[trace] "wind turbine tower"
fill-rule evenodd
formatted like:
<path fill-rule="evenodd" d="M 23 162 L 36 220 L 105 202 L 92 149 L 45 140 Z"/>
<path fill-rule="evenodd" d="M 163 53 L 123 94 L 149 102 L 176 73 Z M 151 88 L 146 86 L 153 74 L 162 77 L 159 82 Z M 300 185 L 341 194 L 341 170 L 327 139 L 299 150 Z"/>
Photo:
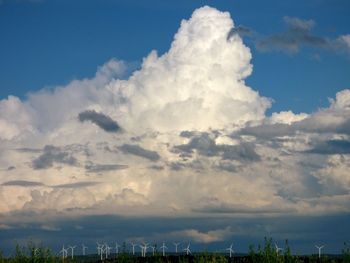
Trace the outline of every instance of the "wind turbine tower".
<path fill-rule="evenodd" d="M 101 247 L 99 243 L 97 241 L 97 248 L 96 246 L 98 255 L 100 255 L 101 251 Z"/>
<path fill-rule="evenodd" d="M 135 255 L 135 247 L 138 245 L 136 244 L 132 242 L 131 241 L 132 249 L 132 254 Z"/>
<path fill-rule="evenodd" d="M 112 248 L 113 247 L 110 247 L 106 242 L 105 247 L 105 258 L 107 259 L 110 254 L 110 252 Z"/>
<path fill-rule="evenodd" d="M 86 250 L 88 247 L 83 244 L 82 245 L 82 252 L 84 257 L 86 254 Z"/>
<path fill-rule="evenodd" d="M 283 249 L 279 247 L 278 246 L 275 242 L 276 253 L 278 257 L 279 253 L 279 251 L 282 251 Z"/>
<path fill-rule="evenodd" d="M 69 249 L 71 249 L 71 259 L 75 258 L 74 257 L 74 249 L 77 247 L 75 246 L 69 246 Z"/>
<path fill-rule="evenodd" d="M 180 243 L 173 243 L 175 247 L 175 249 L 176 255 L 178 252 L 178 245 L 179 247 Z"/>
<path fill-rule="evenodd" d="M 149 245 L 148 243 L 144 243 L 144 257 L 146 257 L 147 249 L 149 248 L 148 244 Z"/>
<path fill-rule="evenodd" d="M 68 255 L 68 250 L 66 249 L 65 248 L 63 244 L 62 250 L 60 250 L 59 254 L 62 254 L 62 258 L 63 262 L 65 257 L 66 258 Z"/>
<path fill-rule="evenodd" d="M 139 245 L 141 249 L 141 256 L 144 257 L 145 257 L 145 246 L 141 245 Z"/>
<path fill-rule="evenodd" d="M 229 248 L 226 248 L 226 250 L 228 250 L 230 254 L 230 258 L 231 258 L 233 253 L 234 253 L 233 247 L 233 243 L 232 242 Z"/>
<path fill-rule="evenodd" d="M 100 255 L 101 262 L 103 259 L 103 255 L 105 251 L 104 246 L 105 245 L 99 244 L 97 241 L 97 245 L 98 255 Z"/>
<path fill-rule="evenodd" d="M 187 255 L 191 254 L 190 247 L 190 242 L 188 245 L 184 250 L 186 252 L 186 256 Z"/>
<path fill-rule="evenodd" d="M 119 249 L 120 245 L 119 246 L 118 242 L 115 243 L 116 255 L 120 254 L 119 253 Z"/>
<path fill-rule="evenodd" d="M 324 246 L 325 245 L 319 246 L 315 245 L 315 246 L 318 250 L 318 257 L 321 258 L 321 251 Z"/>
<path fill-rule="evenodd" d="M 165 249 L 169 249 L 165 246 L 165 242 L 162 243 L 164 244 L 160 247 L 162 250 L 162 254 L 164 258 L 165 255 Z"/>
<path fill-rule="evenodd" d="M 152 250 L 152 254 L 154 257 L 155 253 L 156 246 L 151 246 Z"/>

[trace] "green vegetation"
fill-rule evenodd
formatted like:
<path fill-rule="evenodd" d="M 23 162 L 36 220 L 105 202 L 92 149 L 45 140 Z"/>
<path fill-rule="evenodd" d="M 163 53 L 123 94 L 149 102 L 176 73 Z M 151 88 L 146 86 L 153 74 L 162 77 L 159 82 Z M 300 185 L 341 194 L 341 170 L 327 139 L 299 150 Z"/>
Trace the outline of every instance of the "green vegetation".
<path fill-rule="evenodd" d="M 14 256 L 9 258 L 4 257 L 2 253 L 0 253 L 0 263 L 35 263 L 49 263 L 60 262 L 58 258 L 53 255 L 52 254 L 50 249 L 46 248 L 41 245 L 37 246 L 34 242 L 30 241 L 29 241 L 27 245 L 28 246 L 21 246 L 17 244 L 15 250 Z"/>
<path fill-rule="evenodd" d="M 342 250 L 342 262 L 345 263 L 350 263 L 350 246 L 349 248 L 345 242 L 344 241 L 344 246 Z"/>
<path fill-rule="evenodd" d="M 269 239 L 265 238 L 265 241 L 263 246 L 259 245 L 258 247 L 258 251 L 257 252 L 255 251 L 253 246 L 250 246 L 250 249 L 249 256 L 252 263 L 269 263 L 273 262 L 280 263 L 295 263 L 304 262 L 298 256 L 294 256 L 291 254 L 291 250 L 288 243 L 288 240 L 286 240 L 285 245 L 284 252 L 282 253 L 278 253 L 272 244 L 272 239 Z"/>
<path fill-rule="evenodd" d="M 188 256 L 182 255 L 168 255 L 164 257 L 157 250 L 154 255 L 150 253 L 145 257 L 132 256 L 127 248 L 126 243 L 123 244 L 121 251 L 118 255 L 112 254 L 109 259 L 101 261 L 104 262 L 133 263 L 221 263 L 239 262 L 250 263 L 300 263 L 304 262 L 311 263 L 350 263 L 350 248 L 345 242 L 341 255 L 331 257 L 325 254 L 319 259 L 317 255 L 307 256 L 300 256 L 292 255 L 292 253 L 287 240 L 286 240 L 283 252 L 277 251 L 271 239 L 265 238 L 263 245 L 258 245 L 257 249 L 253 246 L 249 247 L 249 256 L 237 256 L 230 258 L 227 254 L 204 252 Z M 6 258 L 0 250 L 0 263 L 76 263 L 88 263 L 101 262 L 97 255 L 79 256 L 75 256 L 73 260 L 69 257 L 63 259 L 62 256 L 53 253 L 50 249 L 46 248 L 41 244 L 37 245 L 31 241 L 25 246 L 16 245 L 13 256 Z"/>

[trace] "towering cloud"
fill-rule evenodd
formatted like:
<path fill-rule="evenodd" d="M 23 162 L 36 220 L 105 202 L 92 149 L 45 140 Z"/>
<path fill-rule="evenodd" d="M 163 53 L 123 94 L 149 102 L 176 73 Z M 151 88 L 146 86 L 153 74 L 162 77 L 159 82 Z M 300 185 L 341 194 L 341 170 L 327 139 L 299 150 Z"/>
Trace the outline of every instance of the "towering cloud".
<path fill-rule="evenodd" d="M 245 85 L 244 79 L 251 74 L 252 68 L 250 62 L 251 54 L 238 35 L 232 35 L 227 42 L 228 35 L 234 26 L 228 12 L 219 12 L 212 8 L 204 7 L 195 11 L 189 21 L 183 20 L 169 51 L 160 57 L 154 50 L 144 59 L 141 70 L 134 73 L 128 81 L 114 83 L 114 93 L 125 98 L 125 112 L 129 120 L 123 119 L 122 126 L 129 130 L 135 128 L 154 129 L 158 131 L 189 130 L 194 129 L 198 130 L 217 129 L 239 125 L 247 121 L 258 120 L 264 117 L 265 110 L 270 106 L 270 99 L 260 97 L 258 93 Z"/>

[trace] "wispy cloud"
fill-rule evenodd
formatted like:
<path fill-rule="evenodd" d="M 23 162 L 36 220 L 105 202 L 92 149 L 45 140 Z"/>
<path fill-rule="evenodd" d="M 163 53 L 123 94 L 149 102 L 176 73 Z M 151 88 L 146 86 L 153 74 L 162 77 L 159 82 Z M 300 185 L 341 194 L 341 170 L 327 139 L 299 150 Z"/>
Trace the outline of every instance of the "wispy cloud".
<path fill-rule="evenodd" d="M 20 152 L 27 153 L 37 153 L 42 152 L 42 149 L 32 148 L 17 148 L 16 150 Z"/>
<path fill-rule="evenodd" d="M 85 169 L 89 172 L 96 173 L 112 171 L 119 170 L 127 169 L 128 167 L 128 165 L 114 164 L 95 164 L 91 162 L 85 165 Z"/>
<path fill-rule="evenodd" d="M 40 182 L 31 181 L 19 180 L 13 180 L 11 181 L 7 181 L 1 184 L 3 186 L 12 186 L 29 187 L 44 186 L 46 185 Z"/>
<path fill-rule="evenodd" d="M 255 33 L 254 32 L 251 28 L 240 25 L 240 26 L 235 27 L 230 30 L 227 35 L 227 41 L 228 41 L 235 35 L 239 35 L 240 37 L 251 36 Z"/>
<path fill-rule="evenodd" d="M 122 146 L 118 147 L 123 153 L 130 154 L 144 158 L 148 159 L 152 161 L 156 161 L 160 159 L 160 155 L 155 151 L 153 151 L 145 149 L 138 145 L 130 144 L 123 144 Z"/>
<path fill-rule="evenodd" d="M 315 22 L 312 20 L 304 20 L 299 18 L 293 17 L 284 17 L 284 21 L 287 26 L 287 31 L 274 35 L 269 36 L 263 39 L 257 41 L 256 45 L 259 50 L 263 51 L 267 51 L 271 50 L 276 49 L 283 51 L 294 53 L 298 52 L 302 45 L 307 45 L 315 47 L 324 48 L 330 47 L 332 44 L 327 38 L 315 35 L 311 33 L 312 29 L 315 25 Z"/>
<path fill-rule="evenodd" d="M 84 181 L 82 182 L 78 182 L 63 184 L 55 185 L 51 187 L 58 188 L 79 188 L 86 187 L 95 186 L 99 184 L 100 184 L 100 182 L 88 181 Z"/>
<path fill-rule="evenodd" d="M 93 186 L 94 186 L 101 183 L 100 182 L 90 181 L 83 181 L 71 183 L 62 184 L 54 185 L 47 185 L 40 182 L 31 181 L 21 180 L 14 180 L 10 181 L 7 181 L 1 184 L 1 186 L 15 186 L 31 188 L 36 187 L 41 187 L 60 188 L 77 188 Z"/>
<path fill-rule="evenodd" d="M 311 19 L 303 19 L 296 17 L 285 16 L 283 20 L 286 26 L 286 30 L 282 32 L 277 33 L 266 36 L 263 36 L 263 32 L 257 32 L 253 29 L 245 26 L 239 26 L 231 29 L 227 36 L 227 40 L 231 39 L 234 35 L 238 35 L 242 37 L 249 37 L 253 40 L 258 51 L 263 52 L 280 51 L 292 54 L 298 53 L 303 46 L 320 49 L 324 49 L 329 51 L 339 53 L 343 52 L 350 53 L 350 35 L 341 35 L 335 38 L 314 34 L 313 30 L 316 25 L 315 21 Z M 314 55 L 314 59 L 320 60 L 320 55 Z"/>
<path fill-rule="evenodd" d="M 239 204 L 237 205 L 233 205 L 222 203 L 218 203 L 220 204 L 210 205 L 206 205 L 202 207 L 196 208 L 193 209 L 194 212 L 211 214 L 252 214 L 256 215 L 261 214 L 267 215 L 276 214 L 284 214 L 294 212 L 296 212 L 295 209 L 289 209 L 286 207 L 284 208 L 268 206 L 260 206 L 256 208 L 243 205 Z"/>

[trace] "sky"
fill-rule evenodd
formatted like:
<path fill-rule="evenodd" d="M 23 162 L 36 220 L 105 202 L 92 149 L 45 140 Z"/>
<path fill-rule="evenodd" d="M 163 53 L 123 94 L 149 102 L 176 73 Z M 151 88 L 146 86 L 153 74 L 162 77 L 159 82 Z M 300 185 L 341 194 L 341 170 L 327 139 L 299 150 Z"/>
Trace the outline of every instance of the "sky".
<path fill-rule="evenodd" d="M 22 244 L 31 239 L 49 246 L 56 251 L 63 245 L 86 243 L 92 254 L 96 242 L 175 242 L 190 243 L 194 250 L 220 250 L 234 243 L 235 251 L 246 252 L 250 244 L 258 245 L 266 235 L 282 246 L 287 238 L 294 253 L 316 253 L 314 244 L 325 244 L 325 253 L 340 253 L 344 241 L 350 244 L 350 57 L 349 2 L 344 0 L 276 1 L 233 0 L 229 1 L 105 1 L 1 0 L 0 6 L 0 249 L 10 255 L 16 242 Z"/>

